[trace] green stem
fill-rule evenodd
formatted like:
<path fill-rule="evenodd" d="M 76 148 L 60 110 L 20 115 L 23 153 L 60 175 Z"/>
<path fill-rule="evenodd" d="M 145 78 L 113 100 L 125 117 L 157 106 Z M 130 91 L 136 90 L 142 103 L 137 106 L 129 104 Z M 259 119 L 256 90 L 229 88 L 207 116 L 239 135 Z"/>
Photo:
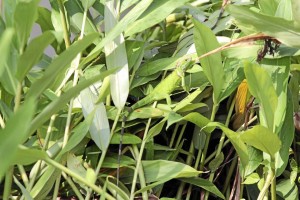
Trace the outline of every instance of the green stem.
<path fill-rule="evenodd" d="M 56 200 L 59 192 L 60 183 L 61 179 L 61 175 L 59 175 L 56 180 L 54 188 L 54 191 L 52 195 L 52 200 Z"/>
<path fill-rule="evenodd" d="M 79 197 L 79 200 L 83 200 L 84 198 L 81 193 L 78 189 L 74 183 L 71 178 L 70 178 L 63 172 L 62 171 L 62 175 L 64 178 L 68 183 L 71 187 L 75 194 L 78 199 Z"/>
<path fill-rule="evenodd" d="M 141 163 L 142 157 L 146 142 L 148 132 L 150 128 L 151 120 L 151 118 L 150 117 L 146 126 L 143 138 L 141 145 L 139 154 L 134 172 L 134 174 L 132 184 L 130 196 L 130 200 L 134 200 L 134 196 L 135 190 L 137 179 L 138 174 Z M 156 107 L 157 103 L 158 102 L 154 102 L 153 105 L 153 107 Z"/>
<path fill-rule="evenodd" d="M 175 127 L 173 131 L 171 139 L 169 145 L 170 148 L 172 148 L 176 135 L 179 127 L 179 123 L 176 123 Z"/>
<path fill-rule="evenodd" d="M 21 165 L 17 165 L 18 169 L 20 173 L 20 175 L 23 181 L 25 187 L 28 187 L 29 183 L 29 181 L 25 170 L 23 166 Z"/>
<path fill-rule="evenodd" d="M 87 181 L 87 180 L 76 173 L 72 171 L 63 165 L 47 157 L 46 156 L 45 160 L 48 164 L 53 166 L 69 175 L 70 176 L 74 178 L 91 188 L 96 192 L 99 194 L 103 195 L 109 200 L 114 200 L 116 199 L 109 194 L 105 193 L 101 187 L 99 185 L 99 187 L 94 184 Z"/>
<path fill-rule="evenodd" d="M 238 161 L 237 157 L 235 157 L 229 168 L 229 170 L 226 174 L 226 178 L 224 184 L 224 186 L 222 192 L 224 194 L 230 183 L 231 178 L 233 174 L 235 167 L 236 169 L 237 161 Z"/>
<path fill-rule="evenodd" d="M 70 45 L 71 44 L 69 36 L 69 30 L 67 25 L 67 21 L 65 11 L 63 4 L 63 1 L 61 0 L 57 0 L 59 7 L 61 19 L 62 25 L 63 26 L 64 38 L 66 48 L 68 48 Z"/>
<path fill-rule="evenodd" d="M 268 191 L 268 189 L 273 182 L 273 179 L 275 179 L 274 176 L 273 170 L 270 169 L 268 172 L 264 185 L 261 191 L 260 192 L 258 197 L 257 200 L 263 200 L 265 196 Z M 275 189 L 275 198 L 272 193 L 272 200 L 276 200 L 276 187 Z M 272 190 L 274 189 L 272 188 L 271 188 Z M 276 185 L 276 182 L 275 183 Z"/>
<path fill-rule="evenodd" d="M 143 167 L 139 167 L 138 172 L 140 182 L 141 188 L 147 187 L 146 186 L 146 181 L 145 179 Z M 136 158 L 137 157 L 138 157 L 140 153 L 138 150 L 137 145 L 133 145 L 133 150 Z M 145 192 L 142 192 L 142 196 L 143 200 L 147 200 L 148 198 L 148 196 L 147 191 L 143 191 Z"/>
<path fill-rule="evenodd" d="M 10 196 L 12 183 L 13 175 L 13 173 L 14 169 L 12 165 L 8 170 L 5 176 L 4 192 L 3 193 L 3 200 L 8 200 Z"/>
<path fill-rule="evenodd" d="M 274 169 L 270 169 L 272 170 L 273 177 L 271 185 L 271 200 L 276 200 L 276 183 L 275 170 Z"/>
<path fill-rule="evenodd" d="M 204 163 L 206 158 L 206 156 L 208 149 L 210 139 L 211 135 L 212 134 L 208 134 L 205 141 L 205 145 L 203 150 L 200 162 L 200 171 L 202 171 L 204 167 Z M 215 103 L 212 108 L 211 119 L 209 120 L 214 121 L 218 106 L 219 105 L 215 105 Z"/>

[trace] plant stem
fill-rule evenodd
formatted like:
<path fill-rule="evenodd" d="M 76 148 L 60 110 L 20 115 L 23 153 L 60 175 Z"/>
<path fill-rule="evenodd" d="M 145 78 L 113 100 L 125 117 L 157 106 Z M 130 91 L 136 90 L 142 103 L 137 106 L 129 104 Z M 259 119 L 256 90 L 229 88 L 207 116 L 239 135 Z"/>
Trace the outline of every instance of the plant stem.
<path fill-rule="evenodd" d="M 146 142 L 148 132 L 150 128 L 151 120 L 151 118 L 150 117 L 146 126 L 143 138 L 140 149 L 139 155 L 137 160 L 136 167 L 134 171 L 134 174 L 132 184 L 130 196 L 130 200 L 134 200 L 134 195 L 137 179 L 138 174 L 141 163 L 142 157 Z M 156 107 L 157 103 L 158 102 L 154 102 L 153 105 L 153 107 Z"/>
<path fill-rule="evenodd" d="M 64 178 L 68 183 L 69 184 L 76 195 L 76 196 L 79 200 L 83 200 L 84 199 L 80 192 L 72 180 L 72 179 L 67 176 L 66 173 L 62 172 L 62 175 Z"/>
<path fill-rule="evenodd" d="M 60 183 L 61 179 L 61 176 L 59 175 L 56 180 L 55 182 L 54 191 L 52 196 L 52 200 L 56 200 L 58 196 Z"/>
<path fill-rule="evenodd" d="M 237 157 L 236 157 L 235 157 L 230 166 L 229 170 L 227 174 L 226 179 L 224 183 L 224 187 L 223 188 L 222 193 L 226 193 L 225 192 L 228 187 L 230 183 L 231 178 L 234 170 L 236 168 L 237 162 L 238 161 Z M 236 154 L 234 155 L 236 156 Z"/>
<path fill-rule="evenodd" d="M 3 200 L 8 200 L 10 196 L 12 183 L 13 176 L 13 172 L 14 170 L 13 166 L 10 166 L 10 167 L 7 172 L 5 176 L 5 181 L 3 195 Z"/>
<path fill-rule="evenodd" d="M 64 39 L 66 48 L 68 48 L 70 45 L 71 44 L 69 36 L 69 29 L 68 29 L 66 16 L 63 4 L 63 1 L 61 0 L 57 0 L 59 7 L 61 19 L 62 24 L 64 32 Z"/>
<path fill-rule="evenodd" d="M 258 197 L 257 200 L 263 200 L 263 197 L 264 199 L 266 193 L 267 193 L 269 186 L 273 183 L 273 179 L 275 179 L 274 176 L 273 170 L 269 169 L 264 185 L 261 191 L 260 192 Z M 272 193 L 272 200 L 276 200 L 276 187 L 275 189 L 275 198 Z M 274 188 L 272 188 L 270 189 L 274 190 Z M 274 192 L 273 190 L 272 192 Z M 276 185 L 276 182 L 275 183 Z"/>
<path fill-rule="evenodd" d="M 21 165 L 17 165 L 18 169 L 19 169 L 20 175 L 24 183 L 24 186 L 27 187 L 28 187 L 29 182 L 28 179 L 26 172 L 23 166 Z"/>
<path fill-rule="evenodd" d="M 139 170 L 138 172 L 141 188 L 147 187 L 146 186 L 146 182 L 144 174 L 144 171 L 142 167 L 139 167 L 138 170 Z M 137 145 L 133 145 L 133 150 L 136 158 L 137 157 L 138 157 L 140 153 L 138 150 Z M 143 191 L 145 192 L 142 192 L 142 198 L 144 199 L 148 199 L 148 196 L 147 191 Z"/>
<path fill-rule="evenodd" d="M 204 167 L 204 163 L 205 161 L 208 148 L 211 135 L 212 134 L 208 134 L 206 138 L 205 144 L 202 154 L 200 162 L 200 171 L 202 171 Z M 215 116 L 217 111 L 218 105 L 213 104 L 212 112 L 211 115 L 211 119 L 209 120 L 214 121 Z"/>
<path fill-rule="evenodd" d="M 91 188 L 96 192 L 99 194 L 103 195 L 109 200 L 115 200 L 115 198 L 109 194 L 105 193 L 99 185 L 99 187 L 94 184 L 87 181 L 87 180 L 76 173 L 72 171 L 63 165 L 47 157 L 45 158 L 45 162 L 46 162 L 51 165 L 64 172 L 70 176 L 74 178 Z"/>

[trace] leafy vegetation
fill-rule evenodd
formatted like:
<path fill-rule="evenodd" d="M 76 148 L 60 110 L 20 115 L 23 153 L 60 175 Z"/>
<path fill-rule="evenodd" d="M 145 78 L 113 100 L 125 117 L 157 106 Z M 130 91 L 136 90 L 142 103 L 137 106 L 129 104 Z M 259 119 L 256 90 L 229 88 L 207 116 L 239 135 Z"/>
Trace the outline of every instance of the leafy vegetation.
<path fill-rule="evenodd" d="M 2 199 L 53 199 L 59 198 L 94 199 L 243 199 L 299 199 L 300 131 L 299 96 L 300 68 L 300 22 L 299 1 L 281 0 L 236 0 L 231 2 L 224 0 L 71 0 L 49 0 L 49 8 L 42 7 L 39 0 L 3 0 L 0 21 L 0 127 L 0 190 Z M 30 36 L 34 26 L 40 27 L 41 33 L 36 36 Z"/>

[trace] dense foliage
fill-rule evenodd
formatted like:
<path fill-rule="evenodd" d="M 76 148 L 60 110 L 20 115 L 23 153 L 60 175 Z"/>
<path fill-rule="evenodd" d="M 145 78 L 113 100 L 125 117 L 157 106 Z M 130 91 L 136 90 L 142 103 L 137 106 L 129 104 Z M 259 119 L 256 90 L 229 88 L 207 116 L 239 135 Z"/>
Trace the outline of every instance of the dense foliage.
<path fill-rule="evenodd" d="M 0 198 L 40 199 L 73 198 L 80 199 L 226 199 L 299 199 L 300 129 L 299 94 L 300 70 L 300 1 L 284 0 L 175 0 L 59 0 L 42 1 L 49 4 L 48 8 L 42 7 L 40 0 L 2 0 L 1 4 L 0 33 L 0 159 Z M 36 36 L 32 35 L 33 27 L 40 27 L 41 33 Z"/>

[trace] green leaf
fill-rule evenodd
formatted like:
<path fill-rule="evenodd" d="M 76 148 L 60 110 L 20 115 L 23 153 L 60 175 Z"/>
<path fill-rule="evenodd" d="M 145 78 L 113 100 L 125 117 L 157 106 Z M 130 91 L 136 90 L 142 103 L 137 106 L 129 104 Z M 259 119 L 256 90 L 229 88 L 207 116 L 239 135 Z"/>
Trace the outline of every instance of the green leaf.
<path fill-rule="evenodd" d="M 47 153 L 44 151 L 36 149 L 31 149 L 24 146 L 19 146 L 16 154 L 14 157 L 13 164 L 28 165 L 36 162 L 36 161 L 45 159 L 47 157 Z"/>
<path fill-rule="evenodd" d="M 206 125 L 209 127 L 217 127 L 221 129 L 225 134 L 228 138 L 234 147 L 236 151 L 240 158 L 240 159 L 243 166 L 244 167 L 248 166 L 249 158 L 247 147 L 241 137 L 242 135 L 231 130 L 224 125 L 220 123 L 216 122 L 210 122 L 210 123 Z"/>
<path fill-rule="evenodd" d="M 41 113 L 32 120 L 31 125 L 30 132 L 31 134 L 45 122 L 50 119 L 50 117 L 65 106 L 70 100 L 78 95 L 82 90 L 96 82 L 102 79 L 102 80 L 107 76 L 116 71 L 119 68 L 117 68 L 113 70 L 109 70 L 104 72 L 99 75 L 96 75 L 95 77 L 85 80 L 82 81 L 74 87 L 70 89 L 65 93 L 58 98 L 51 102 L 48 106 L 43 109 Z"/>
<path fill-rule="evenodd" d="M 276 184 L 276 194 L 282 198 L 285 199 L 290 200 L 294 200 L 299 199 L 299 193 L 297 185 L 293 182 L 292 184 L 289 179 L 285 179 L 287 180 L 282 180 Z"/>
<path fill-rule="evenodd" d="M 165 113 L 161 110 L 157 108 L 149 107 L 141 107 L 143 108 L 139 108 L 131 112 L 127 119 L 127 121 L 130 121 L 136 119 L 144 119 L 153 118 L 162 117 L 164 114 Z"/>
<path fill-rule="evenodd" d="M 216 171 L 223 162 L 224 160 L 224 155 L 221 151 L 220 154 L 212 160 L 209 164 L 209 169 L 213 172 L 215 172 L 215 169 Z"/>
<path fill-rule="evenodd" d="M 32 28 L 38 16 L 38 12 L 37 10 L 40 0 L 28 0 L 26 1 L 19 1 L 16 7 L 14 15 L 14 23 L 18 39 L 19 45 L 19 50 L 23 51 L 22 50 L 27 43 L 27 41 L 32 31 Z"/>
<path fill-rule="evenodd" d="M 262 13 L 272 16 L 274 16 L 276 12 L 278 5 L 278 0 L 261 0 L 257 2 L 259 3 L 258 4 Z"/>
<path fill-rule="evenodd" d="M 88 35 L 81 40 L 78 41 L 73 44 L 66 50 L 53 60 L 52 62 L 47 68 L 42 77 L 34 82 L 30 88 L 29 92 L 27 93 L 27 97 L 32 97 L 37 98 L 46 88 L 50 86 L 58 75 L 66 70 L 66 69 L 70 64 L 77 54 L 81 52 L 87 48 L 95 39 L 98 35 L 97 33 Z"/>
<path fill-rule="evenodd" d="M 246 143 L 262 151 L 267 153 L 272 157 L 280 150 L 281 146 L 281 142 L 277 135 L 270 131 L 270 129 L 260 125 L 258 125 L 242 133 L 240 137 Z"/>
<path fill-rule="evenodd" d="M 188 165 L 181 163 L 172 161 L 162 160 L 153 160 L 149 161 L 142 161 L 142 163 L 145 175 L 146 182 L 152 184 L 150 184 L 136 192 L 137 193 L 143 192 L 156 186 L 163 183 L 175 178 L 181 178 L 194 177 L 198 176 L 201 172 L 196 170 Z"/>
<path fill-rule="evenodd" d="M 212 85 L 214 90 L 213 91 L 214 95 L 213 96 L 214 102 L 215 104 L 219 104 L 221 100 L 221 94 L 225 78 L 224 72 L 222 64 L 221 54 L 222 53 L 218 52 L 214 54 L 206 57 L 205 57 L 200 60 L 201 65 L 205 74 Z M 194 40 L 196 48 L 197 54 L 199 56 L 206 53 L 219 47 L 219 44 L 214 34 L 209 28 L 195 20 L 193 20 L 194 26 L 195 24 L 194 33 Z"/>
<path fill-rule="evenodd" d="M 157 1 L 153 1 L 153 3 L 149 7 L 140 17 L 140 18 L 133 23 L 127 28 L 125 32 L 125 36 L 129 36 L 140 32 L 164 20 L 172 11 L 188 2 L 188 0 L 161 0 Z"/>
<path fill-rule="evenodd" d="M 1 77 L 6 68 L 6 63 L 10 54 L 9 54 L 11 46 L 12 40 L 14 33 L 14 29 L 10 28 L 9 28 L 5 30 L 1 36 L 0 41 L 0 48 L 2 51 L 0 55 L 0 75 Z"/>
<path fill-rule="evenodd" d="M 95 2 L 97 0 L 81 0 L 81 2 L 84 8 L 84 10 L 88 10 Z"/>
<path fill-rule="evenodd" d="M 51 12 L 46 8 L 42 7 L 38 7 L 38 18 L 36 22 L 36 23 L 40 25 L 42 32 L 44 32 L 50 30 L 54 30 L 54 28 L 51 21 Z"/>
<path fill-rule="evenodd" d="M 281 18 L 269 16 L 257 13 L 246 7 L 231 5 L 226 6 L 227 10 L 236 20 L 238 26 L 249 34 L 255 32 L 261 32 L 267 35 L 274 37 L 284 44 L 288 46 L 295 47 L 300 47 L 300 28 L 296 26 L 293 21 L 289 21 Z"/>
<path fill-rule="evenodd" d="M 280 1 L 277 8 L 275 15 L 277 17 L 279 17 L 290 21 L 293 20 L 293 12 L 291 12 L 292 10 L 292 0 L 280 0 Z"/>
<path fill-rule="evenodd" d="M 249 161 L 248 165 L 244 168 L 244 176 L 247 176 L 253 172 L 259 167 L 263 160 L 263 155 L 262 151 L 259 150 L 251 146 L 246 147 L 248 148 Z"/>
<path fill-rule="evenodd" d="M 250 175 L 246 177 L 245 182 L 244 180 L 243 184 L 252 184 L 257 183 L 260 179 L 259 174 L 255 173 L 254 173 L 250 174 Z"/>
<path fill-rule="evenodd" d="M 137 136 L 132 134 L 126 133 L 122 136 L 122 143 L 125 144 L 139 144 L 143 141 Z M 114 133 L 111 139 L 110 144 L 118 144 L 120 143 L 121 135 L 120 133 Z"/>
<path fill-rule="evenodd" d="M 286 167 L 288 163 L 290 151 L 290 147 L 294 139 L 295 128 L 293 118 L 293 105 L 291 93 L 292 92 L 288 91 L 287 100 L 287 104 L 285 117 L 282 121 L 283 125 L 278 133 L 278 137 L 280 138 L 282 144 L 280 150 L 276 153 L 275 158 L 275 162 L 276 176 L 278 176 L 282 174 L 286 168 Z"/>
<path fill-rule="evenodd" d="M 18 150 L 18 145 L 23 143 L 28 138 L 28 134 L 31 120 L 34 114 L 35 108 L 35 104 L 32 99 L 28 99 L 7 122 L 5 128 L 0 130 L 0 158 L 6 158 L 1 161 L 0 170 L 0 179 L 2 178 L 9 166 L 13 164 L 12 162 Z"/>
<path fill-rule="evenodd" d="M 265 69 L 259 67 L 259 65 L 247 62 L 244 62 L 244 68 L 245 74 L 250 92 L 257 99 L 261 106 L 260 111 L 261 109 L 261 114 L 262 118 L 261 120 L 266 123 L 265 126 L 267 126 L 270 130 L 274 130 L 274 118 L 276 110 L 278 103 L 278 98 L 274 87 L 271 78 Z"/>
<path fill-rule="evenodd" d="M 25 200 L 33 200 L 33 199 L 30 194 L 28 190 L 26 190 L 26 189 L 19 181 L 14 175 L 13 177 L 14 181 L 18 187 L 19 187 L 22 192 L 23 196 L 24 196 Z"/>
<path fill-rule="evenodd" d="M 223 199 L 225 199 L 224 195 L 223 195 L 213 183 L 205 179 L 198 177 L 192 177 L 188 178 L 180 178 L 179 180 L 183 181 L 190 184 L 200 187 L 208 191 L 213 194 L 214 194 Z"/>
<path fill-rule="evenodd" d="M 18 61 L 16 78 L 21 82 L 29 71 L 40 59 L 46 47 L 50 45 L 55 39 L 55 32 L 49 31 L 43 33 L 43 34 L 32 40 L 26 48 L 25 52 L 20 56 Z"/>

